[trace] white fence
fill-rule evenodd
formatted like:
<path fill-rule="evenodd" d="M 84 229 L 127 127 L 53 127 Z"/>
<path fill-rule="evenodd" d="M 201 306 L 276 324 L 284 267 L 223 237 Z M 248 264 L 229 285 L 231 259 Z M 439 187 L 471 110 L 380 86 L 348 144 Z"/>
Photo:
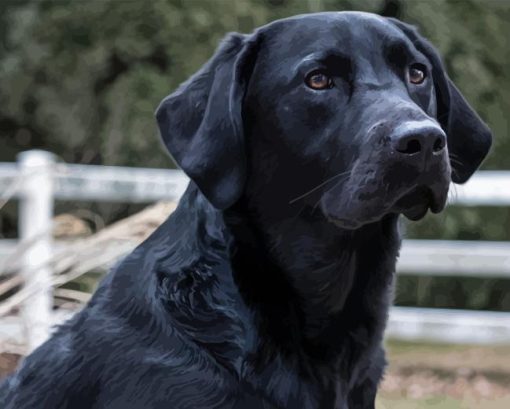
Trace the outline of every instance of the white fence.
<path fill-rule="evenodd" d="M 56 163 L 52 154 L 42 151 L 29 151 L 20 155 L 17 164 L 0 163 L 0 204 L 13 197 L 20 199 L 20 241 L 35 241 L 24 258 L 28 271 L 34 271 L 33 266 L 43 266 L 53 246 L 50 230 L 54 200 L 75 200 L 122 202 L 150 202 L 160 200 L 178 200 L 189 181 L 181 171 L 172 170 L 62 164 Z M 424 340 L 461 343 L 510 343 L 510 313 L 394 307 L 391 312 L 387 333 L 389 337 L 408 340 Z M 493 277 L 510 277 L 510 242 L 441 241 L 437 240 L 405 240 L 403 246 L 397 270 L 406 274 Z M 477 173 L 466 185 L 454 187 L 449 202 L 465 206 L 510 206 L 510 172 L 498 171 L 486 171 Z M 40 291 L 27 302 L 22 310 L 22 316 L 29 335 L 29 347 L 37 346 L 47 335 L 50 323 L 55 321 L 50 309 L 51 289 L 49 285 L 44 291 Z M 42 267 L 24 278 L 27 285 L 44 286 L 51 272 Z M 17 245 L 16 241 L 0 240 L 0 260 L 13 252 Z"/>

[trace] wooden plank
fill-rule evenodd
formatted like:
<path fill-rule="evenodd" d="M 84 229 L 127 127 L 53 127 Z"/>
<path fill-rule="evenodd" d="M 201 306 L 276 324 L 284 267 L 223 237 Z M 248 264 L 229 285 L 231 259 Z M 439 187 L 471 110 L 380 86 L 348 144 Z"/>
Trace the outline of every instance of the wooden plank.
<path fill-rule="evenodd" d="M 481 311 L 455 310 L 400 307 L 392 307 L 386 332 L 386 338 L 395 339 L 406 341 L 488 345 L 503 344 L 510 344 L 510 313 Z M 22 323 L 19 317 L 13 316 L 0 317 L 0 343 L 11 343 L 19 345 L 24 343 Z M 57 326 L 72 315 L 69 311 L 56 312 L 52 317 L 53 324 Z"/>
<path fill-rule="evenodd" d="M 449 195 L 449 203 L 457 205 L 472 206 L 510 206 L 510 171 L 478 171 L 465 185 L 451 185 Z"/>
<path fill-rule="evenodd" d="M 452 241 L 419 240 L 404 240 L 400 257 L 397 266 L 398 274 L 445 276 L 466 276 L 486 278 L 500 277 L 505 278 L 510 278 L 510 242 Z M 0 240 L 0 275 L 2 271 L 2 265 L 6 258 L 14 252 L 17 244 L 17 240 Z M 121 240 L 117 244 L 128 252 L 137 244 L 136 240 L 131 244 L 125 240 Z M 56 242 L 56 251 L 64 247 L 65 243 Z M 106 264 L 105 269 L 111 266 Z"/>
<path fill-rule="evenodd" d="M 392 307 L 386 333 L 387 338 L 409 341 L 424 341 L 459 344 L 484 344 L 488 345 L 499 344 L 510 344 L 510 313 L 504 312 L 457 310 L 400 307 Z"/>
<path fill-rule="evenodd" d="M 62 200 L 84 200 L 99 201 L 147 203 L 162 200 L 177 201 L 184 192 L 189 181 L 182 171 L 171 169 L 153 169 L 83 165 L 67 165 L 56 173 L 56 181 L 55 198 Z"/>
<path fill-rule="evenodd" d="M 424 275 L 455 276 L 470 276 L 487 278 L 496 277 L 505 277 L 510 278 L 510 242 L 472 241 L 417 240 L 404 240 L 401 252 L 397 266 L 397 270 L 401 273 Z"/>

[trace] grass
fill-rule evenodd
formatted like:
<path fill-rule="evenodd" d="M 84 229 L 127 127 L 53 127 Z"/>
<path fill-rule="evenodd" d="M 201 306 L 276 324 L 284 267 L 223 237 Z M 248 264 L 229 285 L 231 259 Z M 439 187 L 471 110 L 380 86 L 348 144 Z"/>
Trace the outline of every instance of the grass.
<path fill-rule="evenodd" d="M 510 408 L 510 398 L 496 399 L 458 399 L 442 396 L 434 396 L 423 399 L 390 398 L 382 398 L 378 399 L 377 406 L 378 409 L 422 409 L 426 408 L 443 409 L 506 409 Z"/>
<path fill-rule="evenodd" d="M 391 342 L 387 346 L 389 367 L 380 391 L 377 404 L 377 409 L 422 409 L 426 408 L 445 409 L 510 409 L 510 346 L 484 347 L 463 345 L 461 346 Z"/>

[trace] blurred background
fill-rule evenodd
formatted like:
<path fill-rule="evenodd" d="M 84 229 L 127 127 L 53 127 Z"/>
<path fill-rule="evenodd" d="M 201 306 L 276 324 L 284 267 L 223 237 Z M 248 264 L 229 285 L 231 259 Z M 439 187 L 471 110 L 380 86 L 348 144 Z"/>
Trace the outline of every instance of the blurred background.
<path fill-rule="evenodd" d="M 16 320 L 31 297 L 18 298 L 22 283 L 11 259 L 22 260 L 24 249 L 17 240 L 23 237 L 19 189 L 20 181 L 8 166 L 20 161 L 19 153 L 38 148 L 54 153 L 51 162 L 62 171 L 87 173 L 83 168 L 66 168 L 65 164 L 99 165 L 169 169 L 175 167 L 160 144 L 153 113 L 160 100 L 200 67 L 210 56 L 227 31 L 249 32 L 271 20 L 296 14 L 321 11 L 360 10 L 396 17 L 413 24 L 440 49 L 450 76 L 495 133 L 493 151 L 482 167 L 486 171 L 510 171 L 510 1 L 483 0 L 149 0 L 144 2 L 132 0 L 1 0 L 0 5 L 0 162 L 4 163 L 4 182 L 0 166 L 0 241 L 13 245 L 3 252 L 0 244 L 0 315 L 6 319 L 0 323 L 0 377 L 7 372 L 28 349 L 22 344 L 28 325 L 21 323 L 19 337 Z M 454 201 L 441 215 L 428 215 L 423 221 L 403 226 L 412 250 L 417 252 L 420 242 L 411 239 L 434 240 L 423 267 L 413 265 L 400 272 L 395 296 L 404 322 L 408 311 L 445 311 L 442 331 L 448 332 L 448 326 L 466 319 L 466 315 L 447 315 L 454 310 L 471 310 L 476 320 L 497 320 L 496 329 L 479 338 L 465 331 L 453 341 L 446 336 L 420 338 L 395 327 L 396 336 L 388 341 L 390 364 L 379 402 L 380 408 L 510 408 L 510 338 L 502 322 L 509 322 L 510 307 L 510 258 L 504 258 L 510 239 L 510 206 L 498 197 L 510 192 L 510 185 L 504 173 L 494 172 L 478 182 L 482 189 L 497 180 L 494 198 Z M 64 246 L 69 261 L 58 271 L 67 277 L 52 284 L 57 289 L 52 310 L 80 308 L 105 271 L 104 266 L 91 265 L 78 271 L 79 254 L 92 258 L 83 248 L 84 244 L 97 243 L 98 234 L 106 234 L 99 243 L 110 240 L 108 226 L 115 222 L 136 223 L 135 240 L 143 238 L 168 213 L 169 205 L 149 210 L 148 219 L 136 219 L 136 214 L 155 199 L 121 195 L 97 200 L 90 197 L 54 201 L 52 237 Z M 486 265 L 495 265 L 493 274 L 480 263 L 450 271 L 434 272 L 434 253 L 451 248 L 460 253 L 455 265 L 468 264 L 460 248 L 494 254 Z M 182 187 L 182 180 L 176 183 L 176 192 L 160 196 L 171 200 Z M 123 253 L 113 251 L 107 264 Z M 478 247 L 479 242 L 494 243 L 491 247 Z M 115 229 L 114 236 L 129 234 Z M 109 181 L 114 190 L 121 186 Z"/>

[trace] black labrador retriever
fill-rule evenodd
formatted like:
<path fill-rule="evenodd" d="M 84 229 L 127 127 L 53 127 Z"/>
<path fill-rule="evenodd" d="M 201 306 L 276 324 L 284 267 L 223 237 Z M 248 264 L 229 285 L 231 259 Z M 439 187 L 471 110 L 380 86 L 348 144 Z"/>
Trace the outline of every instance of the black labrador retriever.
<path fill-rule="evenodd" d="M 480 164 L 491 146 L 491 133 L 449 79 L 435 49 L 409 25 L 367 13 L 333 12 L 298 16 L 270 23 L 249 35 L 230 34 L 201 70 L 161 103 L 156 114 L 163 140 L 175 160 L 192 180 L 175 213 L 105 279 L 86 308 L 57 330 L 50 340 L 35 351 L 1 387 L 2 409 L 69 409 L 312 408 L 373 409 L 376 392 L 386 364 L 382 344 L 400 241 L 397 222 L 400 213 L 415 221 L 444 207 L 450 182 L 464 183 Z"/>

